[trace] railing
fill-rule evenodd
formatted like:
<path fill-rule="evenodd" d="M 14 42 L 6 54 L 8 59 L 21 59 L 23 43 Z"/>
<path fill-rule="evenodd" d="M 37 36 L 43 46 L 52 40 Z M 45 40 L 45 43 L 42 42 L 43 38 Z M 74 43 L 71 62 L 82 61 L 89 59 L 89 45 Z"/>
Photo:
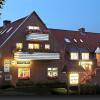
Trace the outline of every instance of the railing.
<path fill-rule="evenodd" d="M 14 53 L 14 58 L 17 59 L 25 59 L 38 60 L 49 60 L 60 59 L 60 54 L 58 53 L 45 53 L 41 52 L 43 53 L 39 52 L 30 53 L 26 52 L 18 52 Z"/>
<path fill-rule="evenodd" d="M 48 41 L 49 39 L 49 34 L 37 33 L 31 33 L 27 35 L 26 36 L 26 40 L 32 41 L 36 40 L 41 41 Z"/>

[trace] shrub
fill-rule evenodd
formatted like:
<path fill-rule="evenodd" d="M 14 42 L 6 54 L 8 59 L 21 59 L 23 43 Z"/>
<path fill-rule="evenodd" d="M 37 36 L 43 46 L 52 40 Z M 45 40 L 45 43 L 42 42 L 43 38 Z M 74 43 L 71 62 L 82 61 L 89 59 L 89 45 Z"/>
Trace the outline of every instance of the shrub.
<path fill-rule="evenodd" d="M 18 80 L 16 84 L 16 87 L 26 87 L 33 86 L 35 84 L 30 80 Z"/>
<path fill-rule="evenodd" d="M 14 87 L 10 81 L 5 81 L 3 85 L 2 84 L 1 89 L 3 89 L 14 88 Z"/>

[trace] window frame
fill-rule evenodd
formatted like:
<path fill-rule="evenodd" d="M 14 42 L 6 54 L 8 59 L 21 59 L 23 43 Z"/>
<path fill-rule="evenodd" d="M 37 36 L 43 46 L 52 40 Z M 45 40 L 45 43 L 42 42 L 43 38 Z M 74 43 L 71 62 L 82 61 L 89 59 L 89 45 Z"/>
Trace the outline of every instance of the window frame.
<path fill-rule="evenodd" d="M 89 58 L 90 54 L 88 52 L 85 52 L 81 53 L 81 56 L 82 60 L 89 60 Z M 87 59 L 85 54 L 88 54 L 88 58 Z M 83 54 L 84 54 L 84 55 L 83 56 Z"/>
<path fill-rule="evenodd" d="M 19 42 L 17 43 L 16 44 L 16 49 L 22 49 L 23 47 L 23 43 Z M 18 46 L 19 45 L 21 46 Z"/>
<path fill-rule="evenodd" d="M 70 52 L 70 60 L 79 60 L 79 53 L 77 52 Z M 72 57 L 72 53 L 73 54 L 77 54 L 77 58 L 72 58 L 76 56 L 74 55 Z"/>
<path fill-rule="evenodd" d="M 47 75 L 49 79 L 54 79 L 58 78 L 58 68 L 56 67 L 51 67 L 47 68 Z M 55 74 L 56 72 L 56 76 Z M 51 74 L 51 75 L 50 76 L 50 74 Z"/>

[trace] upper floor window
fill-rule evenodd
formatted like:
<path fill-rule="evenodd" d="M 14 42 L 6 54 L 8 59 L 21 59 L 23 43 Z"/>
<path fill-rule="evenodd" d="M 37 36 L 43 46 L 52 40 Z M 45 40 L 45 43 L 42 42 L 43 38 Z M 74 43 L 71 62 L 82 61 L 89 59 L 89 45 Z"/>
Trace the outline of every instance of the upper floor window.
<path fill-rule="evenodd" d="M 29 45 L 28 43 L 28 49 L 40 49 L 40 44 L 36 43 L 32 44 L 31 42 Z"/>
<path fill-rule="evenodd" d="M 40 27 L 38 26 L 28 26 L 28 29 L 31 30 L 40 30 Z"/>
<path fill-rule="evenodd" d="M 54 67 L 56 68 L 48 68 L 48 77 L 50 78 L 54 78 L 58 77 L 58 68 Z"/>
<path fill-rule="evenodd" d="M 33 44 L 29 43 L 31 44 L 28 44 L 28 49 L 33 49 Z"/>
<path fill-rule="evenodd" d="M 70 53 L 71 60 L 78 60 L 79 58 L 79 56 L 77 52 L 72 52 L 74 53 Z"/>
<path fill-rule="evenodd" d="M 45 49 L 50 49 L 50 44 L 45 44 Z"/>
<path fill-rule="evenodd" d="M 18 49 L 22 49 L 23 48 L 23 44 L 21 43 L 16 43 L 16 48 Z"/>
<path fill-rule="evenodd" d="M 82 53 L 82 60 L 89 60 L 89 53 Z"/>

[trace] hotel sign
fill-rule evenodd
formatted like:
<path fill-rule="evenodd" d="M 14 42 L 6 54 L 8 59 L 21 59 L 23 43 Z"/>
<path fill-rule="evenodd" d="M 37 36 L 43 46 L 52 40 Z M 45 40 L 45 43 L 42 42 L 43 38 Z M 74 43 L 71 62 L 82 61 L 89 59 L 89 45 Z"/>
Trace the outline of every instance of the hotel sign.
<path fill-rule="evenodd" d="M 77 73 L 70 73 L 69 76 L 69 84 L 73 86 L 80 84 L 79 83 L 79 74 Z"/>
<path fill-rule="evenodd" d="M 11 61 L 9 60 L 4 60 L 4 72 L 10 72 Z"/>
<path fill-rule="evenodd" d="M 31 64 L 31 60 L 24 60 L 20 59 L 22 60 L 16 60 L 16 65 L 19 67 L 29 67 Z"/>

